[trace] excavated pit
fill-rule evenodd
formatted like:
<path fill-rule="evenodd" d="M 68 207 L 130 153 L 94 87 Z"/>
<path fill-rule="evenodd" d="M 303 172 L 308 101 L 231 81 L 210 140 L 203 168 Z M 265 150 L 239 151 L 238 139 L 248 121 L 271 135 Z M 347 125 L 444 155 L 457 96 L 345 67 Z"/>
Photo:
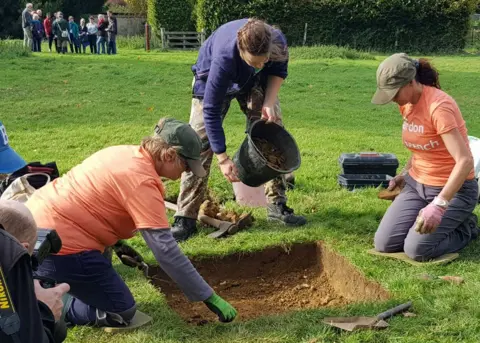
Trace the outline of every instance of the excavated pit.
<path fill-rule="evenodd" d="M 331 251 L 320 242 L 303 244 L 295 244 L 288 247 L 272 247 L 259 252 L 234 254 L 218 258 L 192 259 L 193 264 L 208 283 L 214 288 L 215 292 L 231 303 L 239 312 L 238 320 L 246 320 L 267 315 L 273 315 L 297 310 L 337 306 L 358 302 L 370 302 L 386 300 L 389 296 L 388 292 L 377 283 L 368 280 L 343 257 Z M 190 303 L 168 276 L 158 266 L 152 273 L 151 282 L 165 294 L 169 305 L 186 321 L 194 325 L 203 325 L 218 319 L 203 303 Z"/>

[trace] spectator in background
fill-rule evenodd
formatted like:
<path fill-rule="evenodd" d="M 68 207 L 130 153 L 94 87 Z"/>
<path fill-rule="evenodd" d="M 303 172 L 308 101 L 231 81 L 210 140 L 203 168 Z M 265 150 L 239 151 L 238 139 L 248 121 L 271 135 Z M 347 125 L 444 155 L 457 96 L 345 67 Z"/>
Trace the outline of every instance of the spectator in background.
<path fill-rule="evenodd" d="M 31 49 L 33 48 L 32 24 L 32 16 L 31 14 L 33 7 L 32 3 L 27 3 L 25 8 L 22 13 L 22 26 L 24 34 L 24 47 L 27 48 L 27 47 Z"/>
<path fill-rule="evenodd" d="M 105 54 L 106 37 L 106 33 L 107 23 L 103 14 L 99 14 L 98 17 L 98 22 L 97 29 L 98 27 L 97 37 L 98 35 L 97 42 L 97 53 L 100 54 L 100 53 Z"/>
<path fill-rule="evenodd" d="M 93 55 L 97 53 L 97 48 L 96 44 L 97 36 L 98 29 L 93 16 L 89 16 L 89 24 L 88 22 L 87 27 L 88 35 L 87 33 L 88 40 L 90 47 L 90 51 Z"/>
<path fill-rule="evenodd" d="M 88 31 L 85 20 L 84 18 L 81 18 L 80 23 L 80 31 L 79 29 L 80 35 L 80 40 L 81 50 L 83 50 L 83 53 L 86 53 L 86 48 L 89 44 L 88 39 Z"/>
<path fill-rule="evenodd" d="M 74 46 L 75 48 L 75 53 L 80 53 L 79 29 L 78 25 L 74 22 L 74 17 L 70 15 L 68 25 L 69 25 L 70 45 L 71 54 L 72 53 L 74 53 Z"/>
<path fill-rule="evenodd" d="M 42 23 L 43 19 L 43 13 L 41 9 L 38 9 L 35 13 L 37 14 L 39 18 L 38 20 Z"/>
<path fill-rule="evenodd" d="M 45 35 L 48 40 L 49 52 L 51 52 L 52 44 L 54 36 L 52 32 L 52 18 L 51 13 L 47 13 L 46 16 L 45 20 L 44 18 L 43 24 Z"/>
<path fill-rule="evenodd" d="M 64 54 L 67 52 L 67 48 L 69 41 L 69 25 L 67 21 L 63 18 L 63 13 L 61 12 L 57 12 L 57 19 L 52 26 L 53 33 L 57 38 L 58 53 L 60 53 Z"/>
<path fill-rule="evenodd" d="M 108 34 L 108 42 L 107 53 L 110 54 L 116 54 L 116 45 L 117 25 L 117 21 L 116 17 L 114 17 L 112 12 L 111 11 L 107 11 L 108 21 L 108 26 L 106 30 Z"/>
<path fill-rule="evenodd" d="M 41 52 L 41 45 L 43 38 L 44 32 L 42 23 L 40 22 L 38 14 L 34 14 L 32 18 L 33 18 L 32 23 L 32 30 L 33 44 L 32 51 L 37 52 Z"/>

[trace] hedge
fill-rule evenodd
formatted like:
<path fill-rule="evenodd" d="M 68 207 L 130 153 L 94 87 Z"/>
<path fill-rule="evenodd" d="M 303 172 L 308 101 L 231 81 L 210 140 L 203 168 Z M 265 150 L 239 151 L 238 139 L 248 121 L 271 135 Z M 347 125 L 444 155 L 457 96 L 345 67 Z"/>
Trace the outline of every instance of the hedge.
<path fill-rule="evenodd" d="M 307 45 L 321 44 L 347 46 L 362 50 L 431 52 L 448 51 L 457 51 L 464 48 L 470 17 L 478 3 L 476 0 L 311 0 L 198 0 L 196 6 L 197 30 L 205 29 L 208 34 L 222 24 L 235 19 L 246 17 L 255 17 L 264 19 L 271 24 L 279 26 L 286 35 L 290 45 L 299 45 L 303 43 L 304 27 L 308 22 L 307 37 Z"/>
<path fill-rule="evenodd" d="M 169 31 L 195 31 L 195 26 L 192 17 L 194 2 L 191 0 L 147 0 L 147 15 L 148 21 L 154 31 L 158 33 L 161 27 Z"/>

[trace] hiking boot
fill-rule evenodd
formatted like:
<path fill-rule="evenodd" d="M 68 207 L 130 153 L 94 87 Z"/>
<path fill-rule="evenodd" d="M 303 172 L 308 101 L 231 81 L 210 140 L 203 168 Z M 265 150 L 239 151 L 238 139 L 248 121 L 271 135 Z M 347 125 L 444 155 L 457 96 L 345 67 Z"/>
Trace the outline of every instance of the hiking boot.
<path fill-rule="evenodd" d="M 286 186 L 287 190 L 293 190 L 295 187 L 295 175 L 292 173 L 290 173 L 285 176 L 285 178 Z"/>
<path fill-rule="evenodd" d="M 171 230 L 172 233 L 177 242 L 185 241 L 192 236 L 197 232 L 196 224 L 196 220 L 191 218 L 184 217 L 175 217 Z"/>
<path fill-rule="evenodd" d="M 301 226 L 306 224 L 306 218 L 302 216 L 295 215 L 293 209 L 289 208 L 285 203 L 275 203 L 271 204 L 268 204 L 267 211 L 267 221 L 276 221 L 288 226 Z"/>

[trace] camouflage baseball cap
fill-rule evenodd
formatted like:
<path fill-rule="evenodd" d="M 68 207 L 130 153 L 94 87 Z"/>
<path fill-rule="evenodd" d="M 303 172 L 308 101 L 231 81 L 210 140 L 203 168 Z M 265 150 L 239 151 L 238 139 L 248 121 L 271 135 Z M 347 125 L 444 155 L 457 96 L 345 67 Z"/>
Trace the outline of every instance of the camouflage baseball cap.
<path fill-rule="evenodd" d="M 154 131 L 156 135 L 163 139 L 166 143 L 175 148 L 178 154 L 185 159 L 190 169 L 196 176 L 201 177 L 206 176 L 206 172 L 201 163 L 200 156 L 202 144 L 200 138 L 190 125 L 175 119 L 166 118 L 160 126 L 156 125 Z"/>
<path fill-rule="evenodd" d="M 401 88 L 406 85 L 414 79 L 416 75 L 416 65 L 415 60 L 411 59 L 406 53 L 398 53 L 393 55 L 392 55 L 383 61 L 378 68 L 376 73 L 377 85 L 377 89 L 372 99 L 372 104 L 382 105 L 391 102 Z"/>

